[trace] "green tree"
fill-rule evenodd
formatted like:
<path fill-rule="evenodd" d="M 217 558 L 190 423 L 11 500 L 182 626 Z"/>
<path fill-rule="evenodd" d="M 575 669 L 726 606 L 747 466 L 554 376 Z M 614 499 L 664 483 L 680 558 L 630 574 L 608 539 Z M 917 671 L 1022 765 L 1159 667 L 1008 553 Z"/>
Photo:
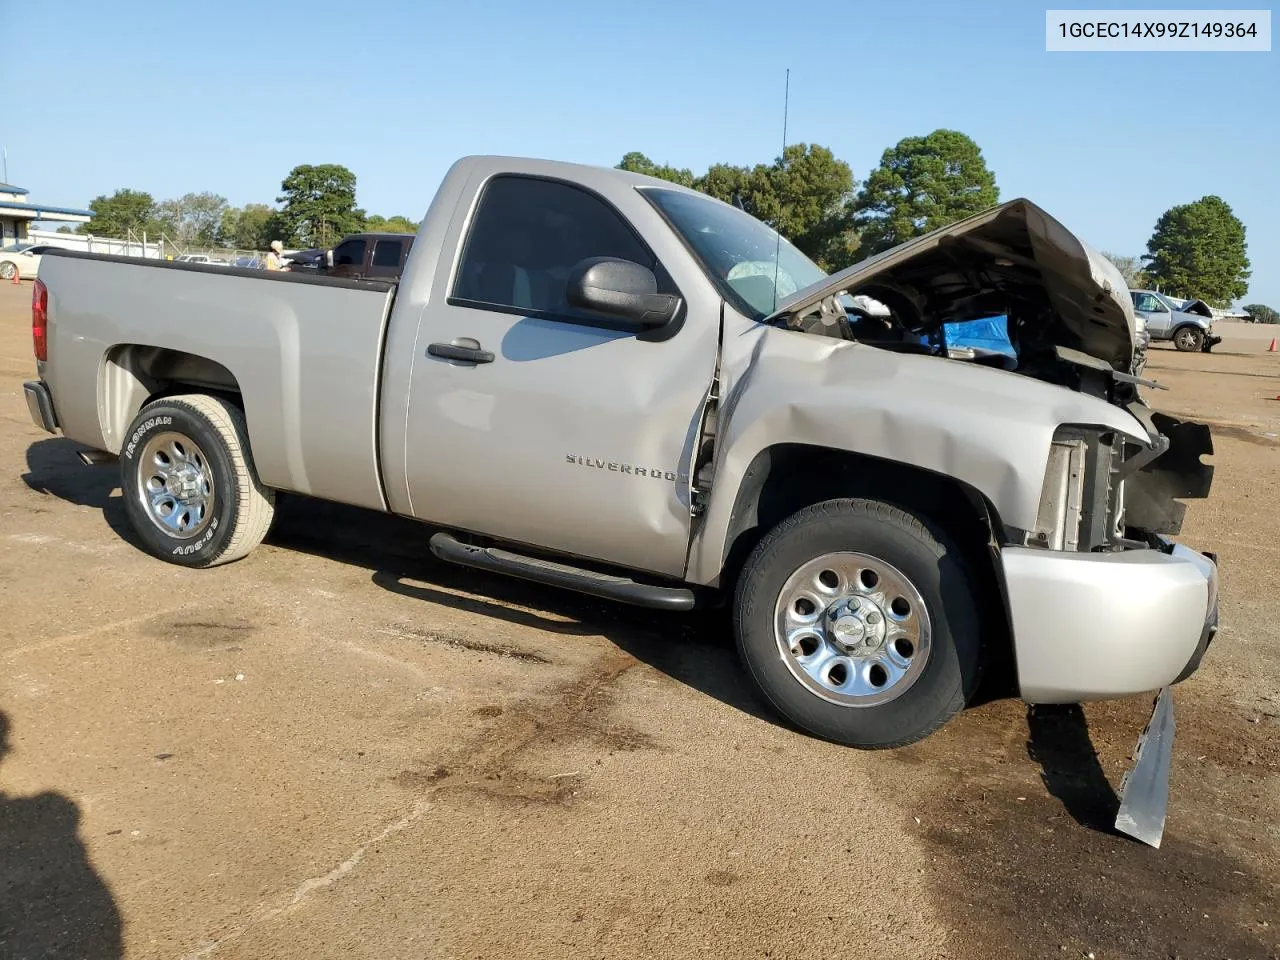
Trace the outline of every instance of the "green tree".
<path fill-rule="evenodd" d="M 287 244 L 297 243 L 312 247 L 328 246 L 338 242 L 344 235 L 364 230 L 365 212 L 356 207 L 356 174 L 339 164 L 297 165 L 282 182 L 282 195 L 276 199 L 282 204 L 279 223 L 282 234 L 279 238 Z"/>
<path fill-rule="evenodd" d="M 851 216 L 854 180 L 849 165 L 837 159 L 827 147 L 800 143 L 787 146 L 782 157 L 751 168 L 720 163 L 712 166 L 697 178 L 687 169 L 656 164 L 640 151 L 627 153 L 616 167 L 686 185 L 739 208 L 774 227 L 803 252 L 831 271 L 851 263 L 858 246 Z"/>
<path fill-rule="evenodd" d="M 1250 270 L 1244 226 L 1227 203 L 1217 196 L 1208 195 L 1192 203 L 1172 207 L 1158 219 L 1142 260 L 1147 261 L 1146 272 L 1164 290 L 1179 297 L 1200 299 L 1216 307 L 1225 307 L 1247 293 Z"/>
<path fill-rule="evenodd" d="M 1107 252 L 1103 252 L 1103 256 L 1107 258 L 1119 270 L 1130 289 L 1144 288 L 1149 285 L 1150 279 L 1144 272 L 1141 258 Z"/>
<path fill-rule="evenodd" d="M 750 168 L 725 164 L 715 164 L 710 167 L 705 174 L 695 179 L 693 186 L 698 190 L 724 202 L 747 209 L 751 186 L 752 171 Z"/>
<path fill-rule="evenodd" d="M 161 231 L 156 218 L 156 203 L 149 193 L 123 188 L 109 196 L 99 195 L 88 204 L 93 217 L 84 227 L 84 232 L 95 235 L 114 238 L 126 238 L 130 231 L 138 235 L 144 232 L 157 234 Z"/>
<path fill-rule="evenodd" d="M 641 152 L 633 151 L 626 154 L 616 168 L 661 179 L 688 187 L 694 185 L 694 175 L 690 170 L 663 165 L 658 165 Z"/>
<path fill-rule="evenodd" d="M 786 146 L 783 157 L 768 166 L 758 166 L 752 171 L 750 193 L 753 215 L 769 223 L 798 248 L 825 269 L 836 270 L 848 264 L 857 248 L 852 217 L 854 179 L 849 164 L 838 160 L 827 147 L 802 143 Z"/>
<path fill-rule="evenodd" d="M 169 239 L 180 245 L 190 245 L 210 247 L 217 243 L 219 231 L 228 204 L 225 198 L 209 192 L 185 194 L 181 197 L 163 201 L 157 205 L 155 214 Z"/>
<path fill-rule="evenodd" d="M 58 227 L 56 232 L 60 234 L 73 234 L 77 233 L 77 229 L 68 225 L 65 225 Z"/>
<path fill-rule="evenodd" d="M 695 188 L 725 202 L 740 206 L 745 211 L 776 229 L 799 249 L 826 269 L 837 270 L 851 262 L 858 245 L 851 216 L 854 179 L 849 164 L 837 159 L 827 147 L 800 143 L 785 147 L 784 155 L 769 165 L 759 164 L 751 169 L 724 164 L 714 165 L 694 183 Z"/>
<path fill-rule="evenodd" d="M 276 209 L 270 213 L 262 227 L 261 240 L 255 249 L 266 250 L 273 240 L 280 240 L 286 248 L 304 248 L 309 246 L 294 234 L 292 226 L 282 210 Z"/>
<path fill-rule="evenodd" d="M 375 232 L 416 233 L 418 229 L 419 224 L 410 218 L 398 215 L 388 218 L 375 214 L 367 217 L 365 229 Z"/>
<path fill-rule="evenodd" d="M 247 250 L 266 250 L 274 236 L 268 236 L 268 229 L 273 217 L 278 217 L 278 211 L 268 205 L 252 203 L 240 208 L 228 207 L 224 212 L 218 231 L 218 242 L 224 246 Z"/>
<path fill-rule="evenodd" d="M 869 175 L 854 204 L 854 221 L 861 233 L 863 256 L 870 255 L 994 206 L 1000 198 L 995 176 L 988 168 L 977 143 L 959 131 L 939 129 L 923 137 L 907 137 L 883 153 L 880 165 Z"/>
<path fill-rule="evenodd" d="M 1268 306 L 1261 304 L 1250 304 L 1243 307 L 1244 312 L 1248 314 L 1255 322 L 1269 324 L 1276 324 L 1280 323 L 1280 313 Z"/>

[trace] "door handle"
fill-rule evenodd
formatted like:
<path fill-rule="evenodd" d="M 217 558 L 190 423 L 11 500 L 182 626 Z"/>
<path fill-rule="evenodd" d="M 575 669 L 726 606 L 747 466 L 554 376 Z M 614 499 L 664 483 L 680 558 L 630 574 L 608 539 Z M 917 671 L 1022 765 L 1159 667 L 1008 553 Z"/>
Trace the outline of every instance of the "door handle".
<path fill-rule="evenodd" d="M 447 359 L 479 364 L 493 362 L 495 357 L 492 352 L 481 349 L 478 344 L 474 347 L 455 343 L 431 343 L 427 349 L 428 355 Z"/>

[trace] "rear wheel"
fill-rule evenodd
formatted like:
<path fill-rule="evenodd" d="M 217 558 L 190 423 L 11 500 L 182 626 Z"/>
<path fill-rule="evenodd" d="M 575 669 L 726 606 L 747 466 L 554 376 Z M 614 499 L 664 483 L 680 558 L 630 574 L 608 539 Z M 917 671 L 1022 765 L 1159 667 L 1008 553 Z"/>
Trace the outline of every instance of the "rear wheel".
<path fill-rule="evenodd" d="M 145 406 L 132 423 L 120 455 L 122 489 L 130 521 L 147 550 L 159 558 L 184 566 L 208 567 L 236 560 L 250 552 L 267 534 L 274 512 L 274 492 L 260 484 L 254 467 L 243 414 L 233 403 L 206 395 L 192 394 L 165 398 Z"/>
<path fill-rule="evenodd" d="M 7 281 L 11 281 L 18 274 L 18 267 L 11 261 L 0 262 L 0 279 Z"/>
<path fill-rule="evenodd" d="M 1185 326 L 1174 332 L 1173 341 L 1176 349 L 1181 352 L 1197 352 L 1202 349 L 1203 341 L 1203 332 L 1197 328 L 1190 326 Z"/>
<path fill-rule="evenodd" d="M 782 715 L 807 732 L 846 745 L 867 748 L 902 746 L 925 737 L 959 711 L 978 684 L 981 664 L 980 624 L 972 578 L 958 551 L 902 510 L 877 501 L 841 499 L 823 502 L 801 510 L 770 532 L 753 551 L 739 580 L 735 600 L 735 634 L 743 663 L 766 700 Z"/>

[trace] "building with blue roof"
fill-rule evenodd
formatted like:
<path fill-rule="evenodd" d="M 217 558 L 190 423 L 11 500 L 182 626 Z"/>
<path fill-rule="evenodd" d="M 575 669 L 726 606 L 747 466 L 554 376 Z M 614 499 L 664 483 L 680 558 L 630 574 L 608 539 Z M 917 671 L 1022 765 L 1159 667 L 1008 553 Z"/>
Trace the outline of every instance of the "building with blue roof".
<path fill-rule="evenodd" d="M 91 210 L 68 208 L 29 202 L 29 191 L 24 188 L 0 182 L 0 248 L 27 240 L 30 225 L 34 222 L 87 223 L 92 218 Z"/>

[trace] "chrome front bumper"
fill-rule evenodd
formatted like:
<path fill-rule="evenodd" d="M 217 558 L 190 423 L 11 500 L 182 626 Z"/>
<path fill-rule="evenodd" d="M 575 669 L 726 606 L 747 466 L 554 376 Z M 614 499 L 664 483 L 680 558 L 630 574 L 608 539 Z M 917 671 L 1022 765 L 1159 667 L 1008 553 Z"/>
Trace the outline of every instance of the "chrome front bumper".
<path fill-rule="evenodd" d="M 1002 550 L 1002 562 L 1008 597 L 1021 698 L 1031 703 L 1067 703 L 1114 698 L 1160 689 L 1192 674 L 1216 632 L 1218 613 L 1218 572 L 1215 558 L 1166 541 L 1161 549 L 1141 549 L 1112 553 L 1073 553 L 1013 547 Z"/>
<path fill-rule="evenodd" d="M 30 416 L 36 425 L 51 433 L 57 433 L 58 424 L 50 392 L 43 381 L 31 381 L 24 383 L 23 387 Z"/>

